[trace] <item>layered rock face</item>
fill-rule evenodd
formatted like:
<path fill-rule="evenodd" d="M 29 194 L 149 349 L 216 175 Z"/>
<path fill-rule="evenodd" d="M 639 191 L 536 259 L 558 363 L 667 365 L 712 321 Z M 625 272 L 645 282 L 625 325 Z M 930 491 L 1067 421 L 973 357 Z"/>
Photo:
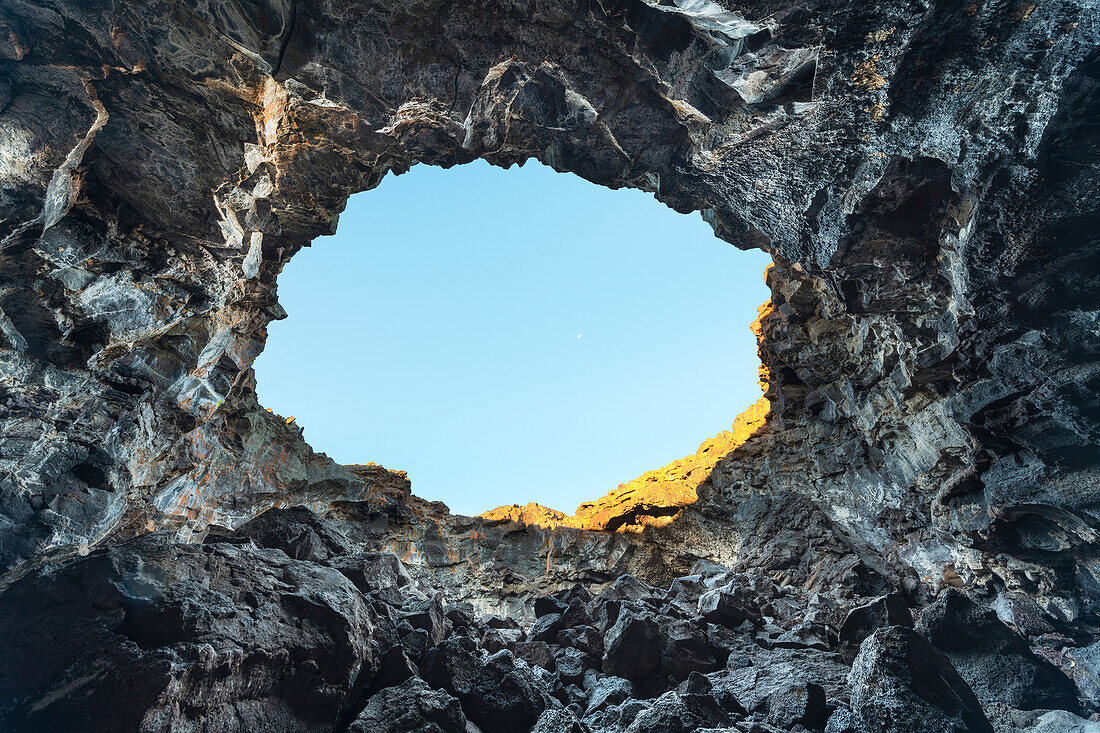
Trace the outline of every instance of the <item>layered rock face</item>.
<path fill-rule="evenodd" d="M 24 617 L 49 606 L 49 627 L 73 626 L 72 651 L 30 664 L 18 647 L 6 651 L 27 674 L 3 679 L 8 727 L 76 719 L 78 689 L 133 702 L 123 727 L 237 729 L 375 728 L 380 711 L 411 697 L 435 727 L 499 724 L 474 690 L 507 679 L 532 726 L 659 729 L 687 708 L 712 711 L 691 726 L 823 726 L 823 708 L 833 730 L 903 730 L 921 720 L 945 730 L 1051 725 L 1092 709 L 1100 697 L 1096 670 L 1100 384 L 1100 143 L 1100 13 L 1092 2 L 752 2 L 410 3 L 253 1 L 134 3 L 7 0 L 0 9 L 0 557 L 5 630 L 30 644 Z M 295 427 L 257 404 L 252 364 L 279 309 L 275 285 L 282 264 L 316 235 L 332 231 L 347 197 L 417 163 L 449 166 L 480 158 L 503 166 L 533 158 L 602 185 L 639 187 L 680 212 L 699 211 L 729 243 L 769 250 L 771 299 L 757 321 L 765 399 L 728 434 L 703 444 L 698 454 L 625 485 L 567 517 L 518 506 L 467 519 L 412 495 L 407 477 L 375 465 L 339 466 L 306 445 Z M 598 600 L 536 649 L 523 633 L 499 642 L 467 612 L 464 653 L 426 673 L 422 655 L 451 642 L 442 630 L 403 652 L 417 674 L 383 673 L 410 632 L 397 626 L 427 592 L 532 623 L 547 592 L 604 593 L 625 572 L 669 592 L 642 591 L 620 625 Z M 737 664 L 748 669 L 788 631 L 822 669 L 773 704 L 715 692 Z M 592 696 L 564 699 L 533 667 L 574 668 L 586 653 L 620 706 L 643 700 L 650 717 L 588 720 Z M 331 558 L 395 552 L 418 589 L 372 599 L 361 573 Z M 732 603 L 760 608 L 735 643 L 703 630 Z M 1022 661 L 996 690 L 978 681 L 989 653 Z M 303 505 L 326 522 L 288 531 L 266 509 Z M 584 649 L 624 643 L 645 671 Z M 943 628 L 908 629 L 899 610 L 924 608 Z M 989 649 L 951 630 L 994 623 Z M 682 673 L 709 653 L 706 682 Z M 844 613 L 885 595 L 854 619 L 844 635 Z"/>

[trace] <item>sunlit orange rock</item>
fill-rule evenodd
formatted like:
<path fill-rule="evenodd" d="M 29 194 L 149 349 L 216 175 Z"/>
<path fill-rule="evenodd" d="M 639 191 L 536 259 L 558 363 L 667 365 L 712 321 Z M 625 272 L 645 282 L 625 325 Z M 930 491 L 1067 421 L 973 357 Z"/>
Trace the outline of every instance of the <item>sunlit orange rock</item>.
<path fill-rule="evenodd" d="M 492 521 L 510 521 L 522 524 L 549 528 L 553 528 L 565 524 L 573 518 L 562 512 L 532 502 L 523 506 L 517 505 L 504 505 L 488 511 L 480 515 L 480 518 Z"/>
<path fill-rule="evenodd" d="M 482 519 L 493 521 L 507 521 L 549 529 L 564 527 L 586 530 L 601 530 L 638 533 L 647 527 L 660 527 L 668 525 L 680 515 L 682 508 L 698 500 L 697 487 L 708 479 L 713 468 L 721 458 L 744 443 L 765 425 L 770 405 L 768 399 L 762 397 L 739 416 L 729 430 L 703 442 L 694 454 L 642 475 L 610 492 L 596 501 L 582 503 L 572 516 L 537 504 L 501 506 L 479 515 Z"/>

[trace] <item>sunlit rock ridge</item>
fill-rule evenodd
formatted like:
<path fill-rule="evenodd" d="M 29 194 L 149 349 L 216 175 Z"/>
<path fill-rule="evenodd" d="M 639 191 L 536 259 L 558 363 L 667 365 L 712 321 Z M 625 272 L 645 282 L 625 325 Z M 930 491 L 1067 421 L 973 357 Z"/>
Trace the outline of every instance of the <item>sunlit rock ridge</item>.
<path fill-rule="evenodd" d="M 1100 700 L 1098 489 L 1100 482 L 1100 11 L 1092 0 L 828 2 L 673 0 L 475 2 L 5 0 L 0 10 L 0 637 L 0 728 L 7 730 L 484 730 L 786 730 L 871 731 L 1086 730 Z M 341 466 L 309 448 L 296 427 L 257 403 L 252 365 L 280 308 L 275 287 L 282 265 L 316 236 L 333 232 L 347 197 L 417 163 L 452 166 L 480 158 L 502 166 L 533 158 L 601 185 L 640 188 L 679 212 L 699 212 L 730 245 L 769 251 L 771 296 L 757 323 L 763 400 L 697 453 L 560 516 L 532 505 L 464 518 L 416 497 L 408 477 L 375 465 Z"/>
<path fill-rule="evenodd" d="M 572 516 L 537 504 L 502 506 L 479 515 L 483 519 L 493 522 L 506 521 L 549 529 L 566 528 L 628 532 L 641 532 L 647 527 L 661 527 L 669 525 L 682 515 L 684 511 L 698 500 L 698 488 L 707 480 L 718 461 L 743 444 L 764 426 L 769 404 L 766 398 L 762 398 L 736 419 L 731 429 L 703 442 L 695 454 L 676 461 L 662 468 L 645 473 L 595 501 L 582 503 Z"/>

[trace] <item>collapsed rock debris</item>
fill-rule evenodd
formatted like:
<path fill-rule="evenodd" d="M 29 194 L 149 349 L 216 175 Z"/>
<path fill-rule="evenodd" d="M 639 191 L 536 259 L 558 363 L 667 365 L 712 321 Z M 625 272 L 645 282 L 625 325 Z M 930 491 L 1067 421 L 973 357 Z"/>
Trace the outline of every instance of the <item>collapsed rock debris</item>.
<path fill-rule="evenodd" d="M 1087 1 L 1001 2 L 619 0 L 446 3 L 278 0 L 138 3 L 6 0 L 0 7 L 0 598 L 3 629 L 0 722 L 8 729 L 256 730 L 496 727 L 567 729 L 1087 730 L 1099 703 L 1100 241 L 1100 13 Z M 257 403 L 252 365 L 281 309 L 275 294 L 279 269 L 316 236 L 333 231 L 348 196 L 418 163 L 452 166 L 480 158 L 503 167 L 533 158 L 603 186 L 641 188 L 678 212 L 699 212 L 731 245 L 769 251 L 771 297 L 756 322 L 764 398 L 728 432 L 703 443 L 696 454 L 627 483 L 569 516 L 529 505 L 464 518 L 412 494 L 408 476 L 375 465 L 339 466 L 306 444 L 297 428 Z"/>
<path fill-rule="evenodd" d="M 395 554 L 365 550 L 331 523 L 303 509 L 274 509 L 235 532 L 212 534 L 203 544 L 180 544 L 161 531 L 30 573 L 0 594 L 0 629 L 5 639 L 34 641 L 0 646 L 0 716 L 8 730 L 282 730 L 546 732 L 557 731 L 861 731 L 994 731 L 1032 731 L 1092 729 L 1070 678 L 1030 648 L 1038 644 L 955 590 L 920 610 L 915 627 L 905 600 L 898 595 L 869 598 L 841 585 L 826 594 L 698 560 L 692 572 L 661 589 L 624 574 L 594 594 L 579 584 L 535 599 L 527 622 L 478 611 L 471 602 L 449 603 L 435 587 L 418 585 Z M 859 649 L 854 659 L 842 651 L 841 632 Z"/>

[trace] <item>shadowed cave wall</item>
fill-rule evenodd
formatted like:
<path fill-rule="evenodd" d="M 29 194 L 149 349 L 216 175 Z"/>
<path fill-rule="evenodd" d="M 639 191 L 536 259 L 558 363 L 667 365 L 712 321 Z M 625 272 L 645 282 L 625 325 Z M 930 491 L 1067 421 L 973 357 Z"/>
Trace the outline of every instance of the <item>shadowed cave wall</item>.
<path fill-rule="evenodd" d="M 524 3 L 366 2 L 87 3 L 10 1 L 2 8 L 0 46 L 0 560 L 9 581 L 42 563 L 164 527 L 182 541 L 201 539 L 209 526 L 234 527 L 272 506 L 308 505 L 368 544 L 394 549 L 433 582 L 493 608 L 523 608 L 533 591 L 608 580 L 627 570 L 664 582 L 705 557 L 823 586 L 834 582 L 983 587 L 1026 593 L 1056 618 L 1090 627 L 1097 621 L 1097 285 L 1097 16 L 1087 3 L 751 3 L 547 2 Z M 745 435 L 705 443 L 699 457 L 594 504 L 581 519 L 510 510 L 484 518 L 455 517 L 410 495 L 405 477 L 376 466 L 337 467 L 256 402 L 251 365 L 280 310 L 273 288 L 281 265 L 315 236 L 333 231 L 346 198 L 417 162 L 449 166 L 480 158 L 503 165 L 532 158 L 602 185 L 640 187 L 680 212 L 698 211 L 732 245 L 770 251 L 772 300 L 757 323 L 767 402 L 742 421 Z"/>
<path fill-rule="evenodd" d="M 1100 709 L 1098 497 L 1100 425 L 1100 143 L 1100 13 L 1086 0 L 919 2 L 627 0 L 492 2 L 6 0 L 0 8 L 0 573 L 0 722 L 11 730 L 402 731 L 436 715 L 443 730 L 548 731 L 826 730 L 836 733 L 1081 730 Z M 756 321 L 764 398 L 695 454 L 639 477 L 565 516 L 531 504 L 464 518 L 414 496 L 405 476 L 375 465 L 336 466 L 257 402 L 252 364 L 280 310 L 275 285 L 282 264 L 316 236 L 333 231 L 347 197 L 419 162 L 448 167 L 481 158 L 501 166 L 533 158 L 603 186 L 640 188 L 679 212 L 699 212 L 730 245 L 768 251 L 770 299 Z"/>

